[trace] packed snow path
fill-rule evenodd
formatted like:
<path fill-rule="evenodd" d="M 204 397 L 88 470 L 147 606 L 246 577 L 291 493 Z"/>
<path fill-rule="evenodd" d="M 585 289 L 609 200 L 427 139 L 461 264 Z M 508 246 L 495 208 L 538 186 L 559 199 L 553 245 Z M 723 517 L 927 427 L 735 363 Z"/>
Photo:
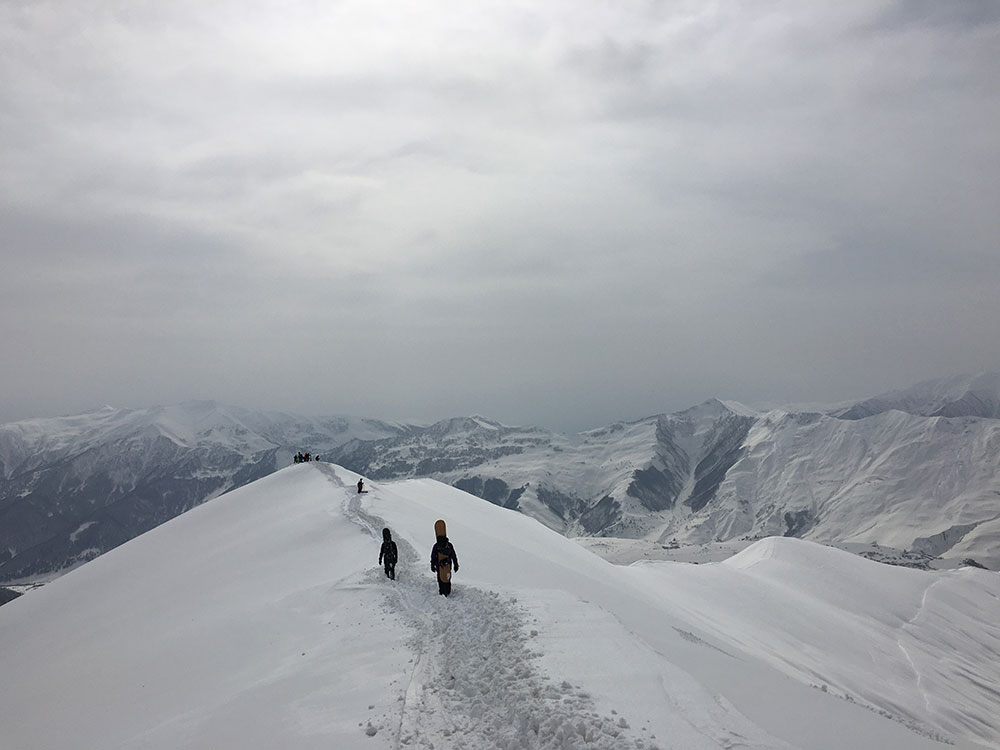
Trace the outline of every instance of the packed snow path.
<path fill-rule="evenodd" d="M 467 750 L 576 750 L 661 750 L 650 733 L 633 729 L 622 715 L 600 716 L 588 694 L 564 680 L 556 684 L 533 665 L 539 654 L 531 650 L 530 639 L 537 631 L 528 630 L 525 611 L 513 600 L 468 585 L 456 585 L 450 597 L 441 596 L 427 561 L 406 540 L 396 538 L 399 554 L 394 582 L 387 579 L 381 569 L 369 573 L 370 580 L 384 582 L 386 616 L 401 615 L 414 631 L 409 644 L 415 655 L 399 716 L 387 715 L 365 727 L 370 735 L 387 730 L 394 734 L 396 747 Z M 348 494 L 347 513 L 379 541 L 386 521 L 361 509 L 361 496 L 345 484 L 333 469 L 320 465 L 325 474 Z"/>

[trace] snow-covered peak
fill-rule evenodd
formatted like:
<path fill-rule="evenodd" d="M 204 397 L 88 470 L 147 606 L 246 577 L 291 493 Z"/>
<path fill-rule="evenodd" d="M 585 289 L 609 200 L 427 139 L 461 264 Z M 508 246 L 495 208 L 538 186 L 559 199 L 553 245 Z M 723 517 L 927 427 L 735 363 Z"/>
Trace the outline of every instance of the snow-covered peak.
<path fill-rule="evenodd" d="M 214 401 L 192 401 L 169 406 L 154 407 L 145 415 L 152 424 L 171 440 L 188 447 L 210 440 L 224 442 L 247 435 L 251 432 L 241 421 L 235 410 L 226 407 Z M 263 450 L 267 445 L 267 441 L 259 440 L 256 445 Z"/>
<path fill-rule="evenodd" d="M 734 413 L 729 406 L 718 398 L 711 398 L 697 405 L 676 413 L 675 417 L 693 420 L 714 419 Z"/>
<path fill-rule="evenodd" d="M 439 421 L 422 430 L 423 435 L 439 439 L 453 439 L 476 435 L 498 438 L 502 433 L 513 431 L 517 432 L 532 431 L 536 428 L 511 427 L 479 415 L 451 418 Z"/>
<path fill-rule="evenodd" d="M 760 416 L 761 412 L 760 411 L 740 402 L 732 400 L 722 400 L 721 403 L 730 411 L 740 416 L 753 417 Z"/>
<path fill-rule="evenodd" d="M 5 442 L 16 441 L 26 454 L 60 450 L 81 451 L 99 444 L 130 439 L 136 436 L 162 436 L 183 447 L 193 448 L 201 444 L 212 443 L 243 452 L 253 452 L 282 446 L 293 449 L 313 450 L 338 445 L 353 439 L 371 440 L 404 433 L 414 428 L 410 426 L 350 417 L 310 417 L 275 411 L 258 411 L 210 400 L 195 400 L 140 409 L 119 409 L 107 406 L 97 410 L 73 416 L 27 420 L 0 425 L 0 452 Z"/>

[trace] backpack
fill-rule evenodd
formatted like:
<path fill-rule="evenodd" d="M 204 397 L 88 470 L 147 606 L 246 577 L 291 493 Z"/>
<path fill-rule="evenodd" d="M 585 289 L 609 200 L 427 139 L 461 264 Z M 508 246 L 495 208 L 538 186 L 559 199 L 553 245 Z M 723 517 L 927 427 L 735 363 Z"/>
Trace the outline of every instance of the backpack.
<path fill-rule="evenodd" d="M 437 554 L 438 563 L 437 568 L 438 576 L 440 581 L 446 583 L 451 581 L 452 567 L 451 557 L 446 547 L 443 552 L 439 547 Z"/>

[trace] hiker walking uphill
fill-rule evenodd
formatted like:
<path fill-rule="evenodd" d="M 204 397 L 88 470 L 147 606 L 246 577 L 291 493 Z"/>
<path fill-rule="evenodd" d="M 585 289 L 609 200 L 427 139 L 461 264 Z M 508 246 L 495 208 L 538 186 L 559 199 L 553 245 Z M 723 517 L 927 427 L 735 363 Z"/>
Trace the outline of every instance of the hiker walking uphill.
<path fill-rule="evenodd" d="M 391 580 L 395 580 L 395 567 L 398 557 L 397 544 L 392 540 L 389 528 L 383 528 L 383 540 L 379 555 L 379 564 L 384 564 L 385 575 Z"/>
<path fill-rule="evenodd" d="M 437 573 L 439 595 L 449 596 L 451 592 L 451 582 L 452 572 L 458 572 L 459 566 L 456 553 L 452 543 L 447 539 L 445 521 L 439 519 L 435 524 L 435 532 L 437 540 L 432 549 L 430 560 L 431 570 Z"/>

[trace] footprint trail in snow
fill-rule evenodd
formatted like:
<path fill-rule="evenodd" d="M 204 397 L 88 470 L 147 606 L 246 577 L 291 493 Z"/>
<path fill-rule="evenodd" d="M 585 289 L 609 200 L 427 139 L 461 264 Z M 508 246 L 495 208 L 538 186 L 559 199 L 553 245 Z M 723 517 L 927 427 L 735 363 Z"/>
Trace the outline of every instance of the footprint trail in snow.
<path fill-rule="evenodd" d="M 588 694 L 568 682 L 550 679 L 534 666 L 538 654 L 530 649 L 532 634 L 526 627 L 525 614 L 516 601 L 466 585 L 457 585 L 449 599 L 439 595 L 431 574 L 421 575 L 423 558 L 404 540 L 396 540 L 400 553 L 395 582 L 383 577 L 386 613 L 402 617 L 414 631 L 409 645 L 416 657 L 399 714 L 371 721 L 366 727 L 370 736 L 385 731 L 395 735 L 395 747 L 434 750 L 662 750 L 652 735 L 638 736 L 623 716 L 600 716 Z M 384 521 L 362 510 L 355 496 L 347 502 L 349 514 L 379 540 Z"/>

